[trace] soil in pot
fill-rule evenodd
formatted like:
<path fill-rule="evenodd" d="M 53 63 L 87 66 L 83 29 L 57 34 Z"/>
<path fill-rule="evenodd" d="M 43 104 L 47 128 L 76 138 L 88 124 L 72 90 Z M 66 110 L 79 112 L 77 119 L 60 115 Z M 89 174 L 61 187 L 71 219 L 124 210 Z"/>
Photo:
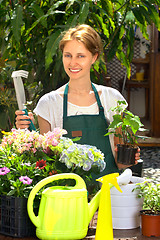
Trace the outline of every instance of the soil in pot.
<path fill-rule="evenodd" d="M 155 237 L 160 237 L 160 211 L 158 215 L 153 215 L 155 214 L 148 213 L 148 210 L 142 210 L 141 212 L 140 210 L 141 218 L 141 222 L 142 234 L 145 236 L 150 237 L 154 236 Z"/>
<path fill-rule="evenodd" d="M 127 165 L 134 165 L 135 163 L 135 154 L 137 151 L 138 147 L 137 146 L 125 145 L 119 144 L 117 145 L 118 151 L 117 158 L 117 162 L 120 163 Z"/>

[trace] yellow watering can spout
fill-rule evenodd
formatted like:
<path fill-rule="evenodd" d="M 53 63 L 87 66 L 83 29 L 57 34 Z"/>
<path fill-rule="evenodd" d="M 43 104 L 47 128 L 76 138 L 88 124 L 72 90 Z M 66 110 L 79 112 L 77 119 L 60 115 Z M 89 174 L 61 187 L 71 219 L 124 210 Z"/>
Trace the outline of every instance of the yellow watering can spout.
<path fill-rule="evenodd" d="M 102 183 L 101 191 L 100 194 L 99 207 L 97 224 L 96 235 L 95 239 L 98 240 L 103 240 L 106 236 L 108 240 L 113 240 L 113 234 L 112 219 L 111 204 L 110 191 L 110 187 L 115 186 L 121 193 L 122 191 L 117 182 L 117 178 L 119 175 L 119 173 L 111 173 L 113 174 L 106 175 L 96 180 Z"/>

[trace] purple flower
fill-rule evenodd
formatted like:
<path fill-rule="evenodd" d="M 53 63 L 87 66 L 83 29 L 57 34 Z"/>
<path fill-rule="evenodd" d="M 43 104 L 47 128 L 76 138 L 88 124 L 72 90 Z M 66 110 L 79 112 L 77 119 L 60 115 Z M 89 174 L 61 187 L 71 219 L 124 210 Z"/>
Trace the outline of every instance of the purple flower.
<path fill-rule="evenodd" d="M 68 154 L 62 153 L 60 157 L 60 161 L 63 163 L 65 163 L 66 160 L 69 160 L 69 157 L 66 155 Z"/>
<path fill-rule="evenodd" d="M 10 169 L 6 167 L 2 167 L 4 168 L 0 168 L 0 175 L 5 175 L 10 172 Z"/>
<path fill-rule="evenodd" d="M 91 169 L 92 163 L 91 161 L 85 161 L 83 168 L 84 171 L 89 171 Z"/>
<path fill-rule="evenodd" d="M 88 156 L 90 160 L 94 161 L 94 156 L 91 150 L 88 151 Z"/>
<path fill-rule="evenodd" d="M 23 181 L 23 185 L 24 184 L 30 185 L 31 184 L 33 180 L 26 176 L 22 176 L 20 177 L 19 178 L 19 179 L 22 183 Z"/>
<path fill-rule="evenodd" d="M 72 145 L 67 149 L 67 153 L 71 153 L 75 151 L 76 150 L 76 146 Z"/>

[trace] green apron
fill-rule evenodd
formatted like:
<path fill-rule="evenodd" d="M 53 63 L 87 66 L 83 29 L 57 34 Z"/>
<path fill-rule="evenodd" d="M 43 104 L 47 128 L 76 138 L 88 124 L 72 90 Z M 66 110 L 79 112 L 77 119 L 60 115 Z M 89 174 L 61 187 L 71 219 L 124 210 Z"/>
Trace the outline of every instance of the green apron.
<path fill-rule="evenodd" d="M 103 152 L 105 157 L 106 167 L 100 174 L 95 176 L 95 177 L 99 177 L 110 173 L 117 172 L 118 172 L 118 169 L 112 152 L 110 143 L 109 136 L 104 136 L 107 132 L 108 125 L 104 115 L 104 108 L 102 107 L 100 99 L 97 91 L 94 85 L 92 84 L 93 91 L 94 91 L 97 102 L 99 109 L 99 114 L 97 115 L 81 115 L 67 116 L 67 109 L 68 89 L 68 83 L 65 88 L 64 94 L 63 107 L 63 127 L 66 131 L 67 129 L 68 134 L 64 136 L 71 138 L 71 139 L 75 137 L 81 137 L 81 139 L 76 143 L 92 145 L 95 146 Z"/>

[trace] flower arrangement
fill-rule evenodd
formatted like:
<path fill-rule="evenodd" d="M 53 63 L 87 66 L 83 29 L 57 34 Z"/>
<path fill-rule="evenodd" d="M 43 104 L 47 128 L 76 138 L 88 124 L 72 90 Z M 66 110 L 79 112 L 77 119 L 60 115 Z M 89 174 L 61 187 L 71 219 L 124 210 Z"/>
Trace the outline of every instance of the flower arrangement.
<path fill-rule="evenodd" d="M 30 192 L 37 182 L 50 175 L 66 172 L 73 172 L 79 174 L 86 181 L 92 181 L 92 172 L 98 173 L 104 170 L 105 166 L 104 157 L 103 153 L 94 146 L 84 145 L 79 144 L 68 138 L 62 137 L 62 135 L 68 133 L 63 129 L 55 128 L 52 132 L 42 135 L 35 131 L 30 132 L 29 130 L 12 129 L 9 133 L 4 133 L 0 146 L 0 190 L 1 194 L 6 195 L 28 198 Z"/>

